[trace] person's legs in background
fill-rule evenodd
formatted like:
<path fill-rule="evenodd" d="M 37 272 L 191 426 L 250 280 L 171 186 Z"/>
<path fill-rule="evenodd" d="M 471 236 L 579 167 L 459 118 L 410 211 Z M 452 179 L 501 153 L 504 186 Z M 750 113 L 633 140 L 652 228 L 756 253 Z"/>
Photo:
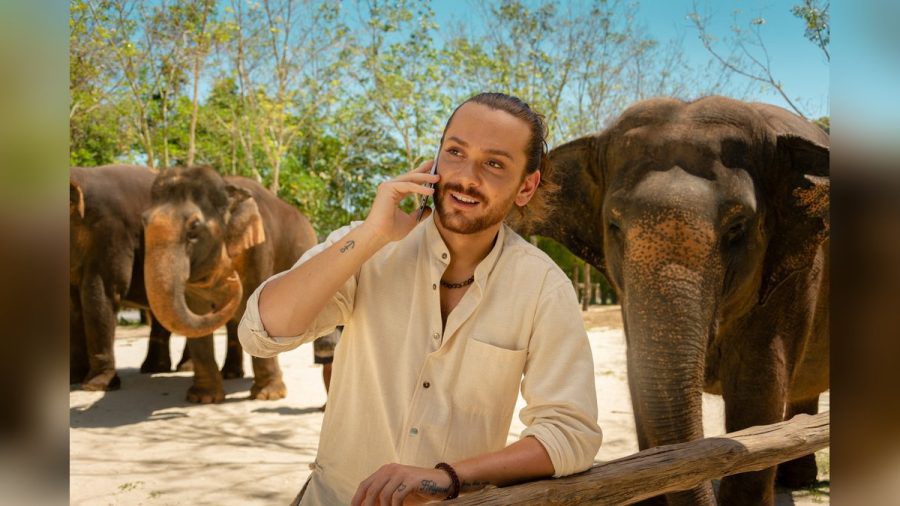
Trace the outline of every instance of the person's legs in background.
<path fill-rule="evenodd" d="M 323 365 L 323 381 L 327 395 L 330 387 L 334 349 L 340 337 L 343 327 L 339 326 L 330 334 L 320 337 L 314 341 L 314 362 Z M 326 404 L 320 408 L 324 411 Z"/>

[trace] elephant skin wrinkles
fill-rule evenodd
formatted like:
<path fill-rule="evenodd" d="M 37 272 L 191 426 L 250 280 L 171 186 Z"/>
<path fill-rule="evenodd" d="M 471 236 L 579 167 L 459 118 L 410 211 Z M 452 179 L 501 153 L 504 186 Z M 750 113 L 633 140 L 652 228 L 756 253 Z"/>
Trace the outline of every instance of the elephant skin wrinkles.
<path fill-rule="evenodd" d="M 147 252 L 144 270 L 151 307 L 167 325 L 189 337 L 188 343 L 194 362 L 195 380 L 187 395 L 188 401 L 205 403 L 223 401 L 222 379 L 231 371 L 235 375 L 242 375 L 241 362 L 242 350 L 237 341 L 237 326 L 248 296 L 267 278 L 290 267 L 309 248 L 316 244 L 316 236 L 307 218 L 253 180 L 235 176 L 222 177 L 210 166 L 168 168 L 158 175 L 151 188 L 151 204 L 145 215 L 145 237 Z M 281 399 L 287 394 L 276 358 L 253 357 L 254 380 L 250 398 L 263 399 Z M 217 370 L 212 349 L 212 331 L 222 324 L 226 325 L 229 338 L 228 354 L 233 360 L 227 360 L 222 374 Z"/>
<path fill-rule="evenodd" d="M 699 395 L 704 388 L 725 398 L 727 431 L 778 422 L 797 413 L 815 414 L 818 395 L 828 389 L 828 282 L 829 136 L 818 127 L 779 107 L 707 96 L 690 103 L 668 98 L 649 99 L 632 105 L 604 131 L 566 143 L 550 151 L 561 203 L 545 223 L 526 223 L 521 230 L 552 237 L 605 273 L 621 299 L 628 349 L 628 375 L 640 448 L 702 438 Z M 775 468 L 723 478 L 718 497 L 721 504 L 773 504 Z M 791 487 L 809 486 L 816 477 L 815 459 L 811 455 L 777 466 L 778 482 Z M 668 504 L 713 504 L 712 489 L 708 483 L 690 490 L 665 496 Z"/>

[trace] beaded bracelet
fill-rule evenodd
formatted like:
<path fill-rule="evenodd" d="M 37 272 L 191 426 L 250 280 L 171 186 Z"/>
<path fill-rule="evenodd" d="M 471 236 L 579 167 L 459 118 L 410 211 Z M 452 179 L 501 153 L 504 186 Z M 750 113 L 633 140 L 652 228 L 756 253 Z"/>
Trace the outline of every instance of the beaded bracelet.
<path fill-rule="evenodd" d="M 450 491 L 448 495 L 444 500 L 449 500 L 457 498 L 459 494 L 460 490 L 460 482 L 458 476 L 453 467 L 448 464 L 444 462 L 436 464 L 435 469 L 440 469 L 448 473 L 451 479 L 451 486 Z"/>

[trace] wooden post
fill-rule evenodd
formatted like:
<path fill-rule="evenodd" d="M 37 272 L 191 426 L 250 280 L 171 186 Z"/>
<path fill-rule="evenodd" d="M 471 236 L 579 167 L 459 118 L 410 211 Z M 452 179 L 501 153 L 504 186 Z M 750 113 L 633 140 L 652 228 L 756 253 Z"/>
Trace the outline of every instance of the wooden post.
<path fill-rule="evenodd" d="M 721 436 L 653 448 L 594 467 L 582 473 L 562 478 L 542 480 L 503 488 L 492 487 L 463 496 L 447 503 L 455 505 L 562 504 L 628 504 L 666 493 L 689 489 L 709 480 L 739 473 L 762 470 L 829 446 L 829 411 L 815 415 L 798 415 L 788 421 L 764 426 L 757 426 Z"/>

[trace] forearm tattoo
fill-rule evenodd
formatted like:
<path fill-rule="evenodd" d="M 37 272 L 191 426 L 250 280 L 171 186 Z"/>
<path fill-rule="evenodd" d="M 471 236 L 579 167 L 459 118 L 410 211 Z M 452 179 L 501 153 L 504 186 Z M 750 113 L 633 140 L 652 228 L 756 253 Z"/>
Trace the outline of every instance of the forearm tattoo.
<path fill-rule="evenodd" d="M 426 479 L 427 480 L 423 480 L 418 488 L 421 492 L 432 495 L 446 494 L 449 493 L 449 487 L 441 487 L 437 485 L 435 481 Z"/>
<path fill-rule="evenodd" d="M 353 240 L 349 240 L 344 246 L 340 248 L 340 252 L 343 253 L 350 249 L 353 249 L 355 245 L 355 241 Z"/>

